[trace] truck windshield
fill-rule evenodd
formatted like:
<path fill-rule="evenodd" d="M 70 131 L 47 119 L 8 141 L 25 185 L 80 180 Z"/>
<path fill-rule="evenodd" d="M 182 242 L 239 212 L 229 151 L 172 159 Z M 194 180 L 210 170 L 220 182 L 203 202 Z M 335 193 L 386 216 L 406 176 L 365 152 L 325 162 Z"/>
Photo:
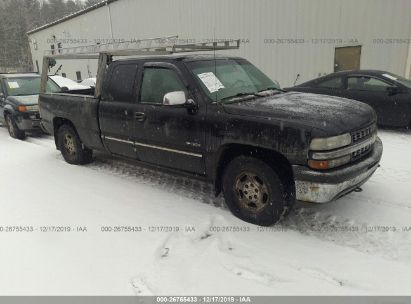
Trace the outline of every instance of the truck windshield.
<path fill-rule="evenodd" d="M 38 95 L 40 91 L 40 87 L 41 77 L 23 77 L 19 78 L 9 78 L 5 81 L 7 92 L 9 96 L 19 96 L 34 95 Z M 60 89 L 54 82 L 49 79 L 47 83 L 47 93 L 55 93 L 60 91 Z"/>
<path fill-rule="evenodd" d="M 244 59 L 219 59 L 215 60 L 209 60 L 189 62 L 188 67 L 195 76 L 205 93 L 213 100 L 217 102 L 225 102 L 230 100 L 230 97 L 238 97 L 255 94 L 262 91 L 269 90 L 280 90 L 280 88 L 268 77 L 256 67 Z"/>

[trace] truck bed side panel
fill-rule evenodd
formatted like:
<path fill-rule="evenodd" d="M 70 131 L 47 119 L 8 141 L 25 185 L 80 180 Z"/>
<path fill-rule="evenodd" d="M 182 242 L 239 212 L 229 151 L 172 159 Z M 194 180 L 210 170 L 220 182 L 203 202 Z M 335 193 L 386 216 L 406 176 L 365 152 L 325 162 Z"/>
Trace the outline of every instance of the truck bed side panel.
<path fill-rule="evenodd" d="M 54 127 L 55 119 L 64 119 L 70 121 L 76 129 L 81 140 L 86 147 L 99 150 L 105 150 L 100 137 L 100 131 L 98 117 L 99 117 L 98 112 L 99 101 L 95 98 L 91 96 L 64 94 L 41 94 L 39 98 L 40 114 L 41 112 L 43 126 L 50 134 L 54 134 Z"/>

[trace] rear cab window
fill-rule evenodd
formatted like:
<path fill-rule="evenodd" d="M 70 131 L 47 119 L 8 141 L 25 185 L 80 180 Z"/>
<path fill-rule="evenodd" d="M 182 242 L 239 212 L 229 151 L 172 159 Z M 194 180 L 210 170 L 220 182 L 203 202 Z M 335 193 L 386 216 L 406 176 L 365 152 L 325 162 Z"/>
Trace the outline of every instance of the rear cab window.
<path fill-rule="evenodd" d="M 109 79 L 107 91 L 103 94 L 102 99 L 107 101 L 130 102 L 134 102 L 134 91 L 138 67 L 138 63 L 121 63 L 114 66 L 108 79 Z"/>

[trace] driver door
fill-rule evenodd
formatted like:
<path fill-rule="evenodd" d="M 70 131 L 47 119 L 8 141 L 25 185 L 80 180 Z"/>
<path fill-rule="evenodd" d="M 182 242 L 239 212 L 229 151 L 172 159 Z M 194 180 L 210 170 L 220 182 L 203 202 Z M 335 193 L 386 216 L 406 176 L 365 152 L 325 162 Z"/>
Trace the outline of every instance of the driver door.
<path fill-rule="evenodd" d="M 137 109 L 135 116 L 135 131 L 137 158 L 148 163 L 199 174 L 205 174 L 204 154 L 205 150 L 205 107 L 199 106 L 197 111 L 193 111 L 184 106 L 175 106 L 163 105 L 164 95 L 171 92 L 184 91 L 187 99 L 192 97 L 188 85 L 179 69 L 171 63 L 146 63 L 140 79 L 139 95 Z"/>

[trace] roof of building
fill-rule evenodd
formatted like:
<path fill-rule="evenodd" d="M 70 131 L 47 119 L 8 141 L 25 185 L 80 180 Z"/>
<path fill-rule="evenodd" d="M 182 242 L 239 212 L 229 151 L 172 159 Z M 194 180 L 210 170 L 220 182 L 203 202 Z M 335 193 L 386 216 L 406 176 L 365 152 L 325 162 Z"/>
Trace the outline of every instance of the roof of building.
<path fill-rule="evenodd" d="M 66 16 L 62 18 L 52 22 L 39 27 L 34 29 L 27 32 L 28 35 L 41 31 L 48 28 L 79 16 L 87 13 L 94 10 L 107 5 L 118 0 L 103 0 L 103 1 L 87 8 Z"/>

